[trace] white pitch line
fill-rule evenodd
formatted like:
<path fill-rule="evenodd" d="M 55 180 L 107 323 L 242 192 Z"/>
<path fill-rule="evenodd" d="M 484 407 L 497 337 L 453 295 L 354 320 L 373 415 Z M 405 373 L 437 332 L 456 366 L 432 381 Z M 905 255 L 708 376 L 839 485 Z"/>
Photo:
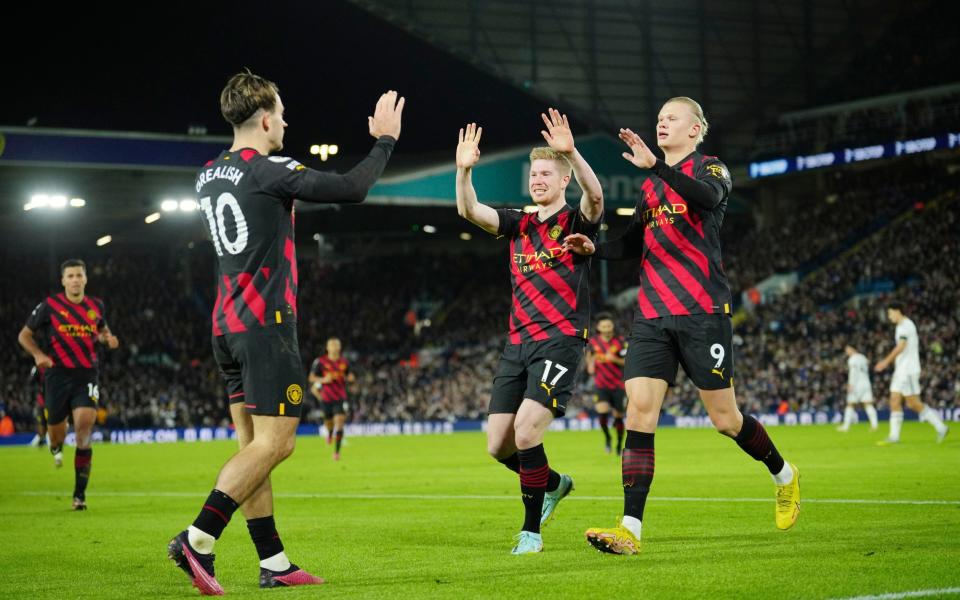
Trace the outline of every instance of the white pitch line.
<path fill-rule="evenodd" d="M 517 495 L 485 495 L 409 494 L 351 493 L 274 493 L 276 498 L 309 499 L 344 499 L 409 500 L 517 500 Z M 927 505 L 958 506 L 960 501 L 940 500 L 906 500 L 902 499 L 882 500 L 860 499 L 827 499 L 805 498 L 802 503 L 833 504 L 923 506 Z M 771 503 L 774 498 L 709 498 L 687 497 L 650 497 L 649 501 L 670 502 L 750 503 Z M 94 490 L 92 495 L 104 497 L 197 497 L 202 492 L 115 492 Z M 596 496 L 570 495 L 565 499 L 580 501 L 621 501 L 623 496 Z M 22 496 L 63 496 L 63 492 L 43 491 L 25 491 L 16 494 Z"/>
<path fill-rule="evenodd" d="M 887 593 L 876 595 L 867 595 L 852 597 L 833 599 L 834 600 L 897 600 L 907 598 L 915 598 L 932 596 L 951 595 L 960 594 L 960 587 L 952 588 L 930 589 L 903 592 Z"/>

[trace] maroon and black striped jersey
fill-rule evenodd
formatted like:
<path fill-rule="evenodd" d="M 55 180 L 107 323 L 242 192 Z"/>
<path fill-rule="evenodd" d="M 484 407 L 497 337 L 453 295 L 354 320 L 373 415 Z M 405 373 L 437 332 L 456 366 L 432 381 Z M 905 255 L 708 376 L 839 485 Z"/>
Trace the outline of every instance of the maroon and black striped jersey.
<path fill-rule="evenodd" d="M 614 336 L 608 341 L 604 339 L 602 335 L 596 335 L 589 340 L 590 348 L 594 361 L 594 381 L 596 389 L 607 390 L 624 390 L 623 373 L 623 365 L 608 361 L 606 357 L 608 353 L 622 359 L 626 356 L 627 343 L 622 336 Z"/>
<path fill-rule="evenodd" d="M 639 310 L 644 317 L 650 319 L 671 315 L 730 313 L 732 300 L 727 278 L 723 270 L 719 234 L 732 184 L 728 170 L 720 160 L 695 151 L 672 167 L 659 160 L 651 170 L 653 175 L 643 182 L 636 205 L 636 212 L 625 235 L 598 248 L 597 255 L 602 258 L 640 258 L 640 287 L 638 295 Z"/>
<path fill-rule="evenodd" d="M 64 292 L 48 297 L 33 310 L 25 325 L 32 331 L 46 330 L 49 346 L 47 353 L 53 361 L 55 368 L 82 369 L 97 369 L 98 363 L 96 344 L 100 332 L 107 327 L 103 300 L 87 295 L 78 303 L 71 302 Z"/>
<path fill-rule="evenodd" d="M 590 258 L 567 252 L 562 246 L 565 236 L 575 233 L 582 233 L 593 239 L 599 230 L 599 223 L 590 223 L 578 209 L 566 206 L 542 223 L 536 213 L 526 213 L 511 209 L 498 209 L 499 221 L 499 236 L 510 239 L 510 270 L 513 281 L 512 304 L 509 321 L 509 343 L 514 344 L 544 340 L 564 336 L 575 336 L 587 340 L 590 315 L 589 278 Z"/>
<path fill-rule="evenodd" d="M 307 168 L 291 158 L 263 155 L 251 148 L 223 152 L 199 171 L 196 182 L 201 212 L 218 258 L 216 284 L 217 290 L 212 317 L 213 334 L 217 336 L 296 320 L 298 279 L 294 233 L 294 200 L 325 203 L 356 203 L 361 202 L 386 165 L 395 143 L 392 137 L 384 136 L 378 139 L 368 156 L 346 174 L 322 172 Z"/>
<path fill-rule="evenodd" d="M 346 400 L 347 396 L 346 387 L 346 377 L 349 372 L 349 365 L 345 358 L 341 357 L 335 360 L 326 355 L 315 359 L 311 368 L 311 372 L 320 377 L 324 377 L 329 375 L 331 379 L 328 383 L 324 383 L 321 389 L 321 397 L 323 402 L 333 402 Z"/>

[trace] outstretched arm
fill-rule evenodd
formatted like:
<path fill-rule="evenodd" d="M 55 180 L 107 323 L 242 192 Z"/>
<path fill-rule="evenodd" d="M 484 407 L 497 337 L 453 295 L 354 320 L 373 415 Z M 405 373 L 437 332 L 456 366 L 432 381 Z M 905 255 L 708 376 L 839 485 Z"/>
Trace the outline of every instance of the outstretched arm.
<path fill-rule="evenodd" d="M 621 237 L 596 245 L 586 236 L 582 234 L 574 234 L 567 236 L 564 240 L 564 248 L 571 252 L 586 256 L 594 255 L 598 258 L 606 260 L 622 260 L 642 257 L 644 249 L 644 228 L 635 217 Z"/>
<path fill-rule="evenodd" d="M 462 217 L 482 228 L 488 232 L 495 235 L 499 233 L 499 216 L 494 209 L 479 202 L 474 188 L 472 184 L 472 168 L 479 162 L 480 153 L 478 145 L 482 134 L 482 127 L 477 127 L 476 123 L 471 123 L 459 131 L 459 141 L 456 153 L 456 197 L 458 214 Z"/>
<path fill-rule="evenodd" d="M 623 152 L 623 157 L 637 167 L 649 169 L 669 185 L 686 201 L 702 209 L 709 210 L 715 208 L 726 197 L 726 191 L 719 181 L 705 181 L 692 178 L 668 166 L 664 161 L 657 158 L 638 135 L 629 129 L 620 129 L 619 136 L 630 148 L 631 152 Z"/>
<path fill-rule="evenodd" d="M 377 102 L 373 116 L 368 117 L 369 134 L 378 140 L 366 158 L 349 171 L 343 174 L 318 171 L 297 166 L 302 172 L 295 183 L 293 193 L 298 200 L 314 203 L 360 203 L 365 199 L 370 189 L 381 175 L 400 135 L 402 111 L 405 104 L 405 98 L 401 97 L 397 100 L 397 92 L 391 90 L 383 94 Z"/>
<path fill-rule="evenodd" d="M 567 116 L 552 108 L 548 108 L 548 114 L 540 114 L 547 129 L 540 132 L 551 148 L 566 156 L 572 167 L 574 176 L 583 191 L 580 206 L 580 210 L 590 223 L 597 223 L 603 215 L 603 196 L 602 187 L 593 170 L 576 149 L 572 133 Z"/>

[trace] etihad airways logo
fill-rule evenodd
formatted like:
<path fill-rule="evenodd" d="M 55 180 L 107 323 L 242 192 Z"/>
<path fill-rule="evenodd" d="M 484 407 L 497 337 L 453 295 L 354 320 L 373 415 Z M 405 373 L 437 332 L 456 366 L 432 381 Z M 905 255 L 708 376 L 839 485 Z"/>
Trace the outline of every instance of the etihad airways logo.
<path fill-rule="evenodd" d="M 677 215 L 687 214 L 688 208 L 685 203 L 666 203 L 655 207 L 644 210 L 642 214 L 642 219 L 648 229 L 651 229 L 674 223 Z"/>
<path fill-rule="evenodd" d="M 96 334 L 98 328 L 94 325 L 86 324 L 61 324 L 57 327 L 57 331 L 64 336 L 75 337 L 87 337 Z"/>
<path fill-rule="evenodd" d="M 554 247 L 530 253 L 513 253 L 513 262 L 518 265 L 518 269 L 522 273 L 548 270 L 554 268 L 556 265 L 555 259 L 567 253 L 562 247 Z"/>

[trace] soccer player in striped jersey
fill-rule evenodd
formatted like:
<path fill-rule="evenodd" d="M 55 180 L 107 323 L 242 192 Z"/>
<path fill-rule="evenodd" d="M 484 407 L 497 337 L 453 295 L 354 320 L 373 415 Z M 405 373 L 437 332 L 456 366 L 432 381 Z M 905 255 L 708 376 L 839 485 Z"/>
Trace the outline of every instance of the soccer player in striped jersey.
<path fill-rule="evenodd" d="M 230 78 L 220 96 L 221 113 L 234 129 L 233 145 L 200 169 L 195 183 L 202 214 L 217 258 L 216 295 L 212 317 L 212 341 L 214 356 L 224 378 L 240 449 L 221 469 L 215 484 L 193 524 L 168 543 L 168 555 L 188 576 L 203 595 L 220 595 L 224 591 L 215 577 L 213 547 L 238 507 L 243 512 L 260 560 L 260 586 L 264 588 L 324 583 L 289 561 L 275 526 L 270 472 L 293 452 L 306 382 L 296 333 L 298 276 L 294 238 L 294 200 L 319 203 L 361 203 L 385 167 L 399 135 L 404 101 L 392 90 L 381 96 L 368 123 L 368 132 L 376 140 L 368 155 L 346 174 L 315 171 L 287 157 L 269 155 L 282 149 L 285 126 L 284 109 L 276 84 L 247 71 Z"/>
<path fill-rule="evenodd" d="M 898 302 L 892 302 L 887 309 L 887 317 L 896 327 L 895 331 L 896 345 L 885 358 L 875 365 L 875 371 L 880 373 L 894 363 L 894 372 L 891 379 L 890 390 L 890 429 L 888 438 L 879 444 L 899 443 L 903 417 L 903 403 L 905 398 L 908 407 L 918 413 L 920 420 L 929 422 L 937 434 L 937 442 L 941 443 L 948 433 L 949 429 L 934 410 L 920 400 L 921 388 L 920 382 L 921 368 L 918 331 L 914 322 L 904 314 L 904 306 Z"/>
<path fill-rule="evenodd" d="M 727 167 L 717 158 L 698 153 L 697 147 L 707 133 L 707 121 L 699 104 L 688 97 L 668 99 L 659 112 L 656 131 L 659 146 L 665 153 L 660 161 L 635 132 L 621 128 L 619 136 L 631 149 L 623 157 L 651 174 L 642 184 L 633 219 L 623 237 L 597 247 L 584 236 L 570 236 L 565 244 L 574 252 L 610 259 L 639 259 L 641 277 L 636 316 L 629 336 L 624 378 L 628 399 L 626 440 L 622 458 L 622 481 L 624 492 L 624 517 L 614 528 L 593 528 L 586 530 L 587 541 L 603 552 L 634 555 L 640 550 L 641 522 L 654 471 L 654 437 L 664 396 L 681 366 L 700 391 L 701 399 L 717 431 L 733 439 L 745 453 L 766 465 L 776 485 L 775 524 L 781 531 L 793 527 L 799 515 L 799 475 L 797 469 L 783 459 L 760 422 L 750 415 L 741 415 L 734 394 L 730 289 L 722 267 L 719 234 L 732 184 Z"/>
<path fill-rule="evenodd" d="M 845 353 L 847 357 L 848 372 L 847 395 L 847 404 L 845 408 L 843 422 L 838 430 L 842 432 L 848 432 L 854 418 L 857 404 L 862 404 L 867 414 L 870 423 L 871 431 L 877 431 L 878 421 L 869 374 L 869 360 L 853 346 L 848 344 L 845 348 Z"/>
<path fill-rule="evenodd" d="M 623 441 L 624 429 L 623 415 L 624 401 L 623 366 L 627 348 L 627 344 L 623 337 L 615 334 L 615 327 L 612 317 L 606 313 L 599 315 L 596 327 L 598 334 L 591 338 L 587 350 L 587 372 L 594 377 L 595 399 L 595 408 L 605 441 L 605 451 L 611 453 L 611 436 L 609 432 L 609 414 L 613 413 L 615 429 L 617 433 L 616 454 L 620 455 Z"/>
<path fill-rule="evenodd" d="M 537 212 L 492 208 L 479 202 L 472 184 L 472 171 L 479 161 L 482 129 L 472 123 L 461 129 L 456 156 L 456 191 L 458 214 L 490 233 L 510 243 L 510 272 L 513 284 L 508 340 L 499 361 L 488 411 L 488 453 L 519 476 L 525 518 L 512 553 L 516 555 L 542 551 L 541 527 L 552 516 L 559 501 L 573 489 L 572 479 L 549 468 L 542 437 L 553 418 L 562 416 L 574 384 L 575 375 L 582 360 L 589 327 L 589 259 L 566 251 L 561 241 L 569 234 L 581 233 L 591 240 L 597 233 L 603 210 L 602 190 L 597 177 L 577 150 L 567 117 L 552 108 L 542 116 L 546 129 L 540 132 L 550 146 L 532 149 L 528 187 Z M 583 191 L 578 208 L 568 206 L 564 196 L 572 172 Z"/>
<path fill-rule="evenodd" d="M 106 321 L 103 300 L 85 294 L 87 279 L 85 263 L 78 259 L 69 259 L 61 265 L 63 292 L 47 298 L 34 309 L 18 336 L 19 343 L 34 359 L 36 367 L 43 370 L 44 399 L 50 445 L 56 468 L 62 465 L 62 448 L 67 432 L 67 417 L 72 417 L 76 437 L 75 468 L 75 485 L 72 505 L 74 510 L 87 510 L 85 491 L 90 477 L 92 461 L 91 437 L 95 421 L 99 395 L 97 342 L 111 349 L 117 348 L 120 342 L 112 333 Z M 42 351 L 35 338 L 35 334 L 42 329 L 48 332 L 49 352 Z"/>
<path fill-rule="evenodd" d="M 328 444 L 335 443 L 333 460 L 339 460 L 346 418 L 347 383 L 356 381 L 354 374 L 350 372 L 349 363 L 341 354 L 342 344 L 338 338 L 332 337 L 326 341 L 326 354 L 315 359 L 311 367 L 309 377 L 312 393 L 322 404 Z"/>

